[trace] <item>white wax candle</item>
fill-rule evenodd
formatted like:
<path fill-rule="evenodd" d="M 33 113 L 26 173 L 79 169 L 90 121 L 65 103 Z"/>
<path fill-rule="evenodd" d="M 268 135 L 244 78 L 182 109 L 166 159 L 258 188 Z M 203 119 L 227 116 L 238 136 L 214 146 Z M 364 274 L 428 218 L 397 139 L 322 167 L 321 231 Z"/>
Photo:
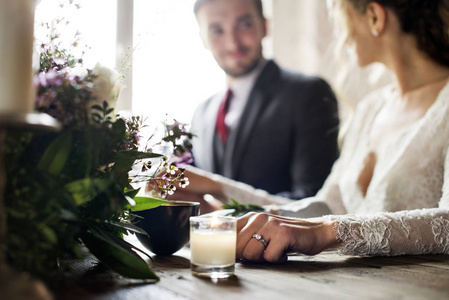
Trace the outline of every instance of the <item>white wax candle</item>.
<path fill-rule="evenodd" d="M 236 232 L 230 231 L 197 230 L 190 233 L 191 263 L 201 266 L 227 266 L 235 263 L 236 243 Z"/>
<path fill-rule="evenodd" d="M 0 114 L 21 113 L 27 113 L 33 110 L 34 93 L 32 63 L 33 43 L 35 0 L 0 0 Z"/>

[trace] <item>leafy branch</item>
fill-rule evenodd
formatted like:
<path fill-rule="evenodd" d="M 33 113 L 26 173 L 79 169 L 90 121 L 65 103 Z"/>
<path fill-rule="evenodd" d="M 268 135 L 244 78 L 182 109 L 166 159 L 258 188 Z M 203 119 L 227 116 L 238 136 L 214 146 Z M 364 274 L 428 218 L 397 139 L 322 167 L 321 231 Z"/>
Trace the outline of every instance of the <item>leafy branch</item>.
<path fill-rule="evenodd" d="M 231 198 L 232 203 L 224 204 L 223 207 L 225 209 L 234 209 L 234 212 L 230 213 L 230 215 L 235 216 L 241 216 L 249 212 L 253 212 L 264 211 L 264 208 L 261 206 L 253 204 L 242 204 Z"/>

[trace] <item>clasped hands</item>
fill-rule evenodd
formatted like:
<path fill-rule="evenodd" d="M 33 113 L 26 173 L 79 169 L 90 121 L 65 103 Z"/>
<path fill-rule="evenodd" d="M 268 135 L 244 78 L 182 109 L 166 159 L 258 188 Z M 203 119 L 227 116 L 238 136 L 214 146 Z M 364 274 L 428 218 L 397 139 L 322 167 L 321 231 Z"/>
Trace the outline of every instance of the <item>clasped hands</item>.
<path fill-rule="evenodd" d="M 323 217 L 308 219 L 298 219 L 273 215 L 265 213 L 256 213 L 252 212 L 240 217 L 237 224 L 237 242 L 236 259 L 260 262 L 281 263 L 287 261 L 287 253 L 300 253 L 308 255 L 318 254 L 324 250 L 336 247 L 338 244 L 334 230 L 334 224 L 330 219 Z M 254 237 L 254 233 L 260 235 L 266 243 L 267 247 L 261 242 Z"/>

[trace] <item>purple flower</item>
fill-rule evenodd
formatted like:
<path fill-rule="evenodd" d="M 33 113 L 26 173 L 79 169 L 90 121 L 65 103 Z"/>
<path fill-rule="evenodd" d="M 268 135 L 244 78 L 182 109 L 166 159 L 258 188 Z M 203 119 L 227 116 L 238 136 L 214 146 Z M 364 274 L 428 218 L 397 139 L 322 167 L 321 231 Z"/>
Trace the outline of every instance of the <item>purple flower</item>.
<path fill-rule="evenodd" d="M 51 69 L 41 72 L 35 76 L 35 85 L 37 93 L 35 101 L 35 105 L 37 110 L 48 114 L 54 117 L 64 125 L 68 126 L 72 125 L 77 126 L 81 126 L 87 122 L 89 113 L 88 108 L 92 98 L 92 79 L 88 76 L 81 76 L 71 73 L 71 69 L 66 68 L 59 71 Z"/>

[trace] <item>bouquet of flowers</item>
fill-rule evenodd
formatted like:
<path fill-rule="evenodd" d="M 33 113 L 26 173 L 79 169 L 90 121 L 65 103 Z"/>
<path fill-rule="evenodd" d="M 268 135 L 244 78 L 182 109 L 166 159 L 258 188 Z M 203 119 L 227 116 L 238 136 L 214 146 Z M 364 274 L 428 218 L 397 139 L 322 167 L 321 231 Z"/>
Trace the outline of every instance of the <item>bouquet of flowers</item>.
<path fill-rule="evenodd" d="M 171 158 L 153 151 L 147 146 L 143 150 L 139 147 L 140 131 L 144 126 L 142 117 L 122 118 L 114 113 L 114 107 L 120 88 L 119 73 L 98 65 L 91 70 L 83 70 L 80 61 L 56 46 L 42 47 L 40 70 L 36 76 L 37 95 L 35 105 L 37 111 L 49 114 L 60 122 L 62 129 L 56 132 L 48 132 L 19 129 L 8 132 L 5 145 L 4 164 L 7 179 L 4 196 L 4 214 L 6 235 L 1 246 L 9 265 L 20 271 L 25 271 L 49 283 L 61 277 L 64 271 L 61 259 L 68 255 L 81 258 L 81 247 L 85 246 L 104 264 L 126 277 L 144 279 L 158 279 L 143 259 L 136 253 L 137 249 L 123 239 L 125 234 L 136 232 L 142 233 L 141 229 L 133 224 L 132 210 L 152 208 L 166 202 L 162 199 L 137 196 L 138 191 L 132 186 L 133 178 L 129 173 L 138 162 L 141 167 L 139 178 L 156 182 L 163 194 L 170 193 L 178 186 L 185 186 L 188 182 L 181 172 L 171 172 L 183 162 L 188 162 L 192 158 L 189 154 L 191 134 L 187 130 L 186 125 L 175 122 L 165 127 L 166 136 L 153 145 L 164 143 L 169 146 L 173 154 Z M 169 170 L 162 178 L 157 176 L 164 168 Z"/>

